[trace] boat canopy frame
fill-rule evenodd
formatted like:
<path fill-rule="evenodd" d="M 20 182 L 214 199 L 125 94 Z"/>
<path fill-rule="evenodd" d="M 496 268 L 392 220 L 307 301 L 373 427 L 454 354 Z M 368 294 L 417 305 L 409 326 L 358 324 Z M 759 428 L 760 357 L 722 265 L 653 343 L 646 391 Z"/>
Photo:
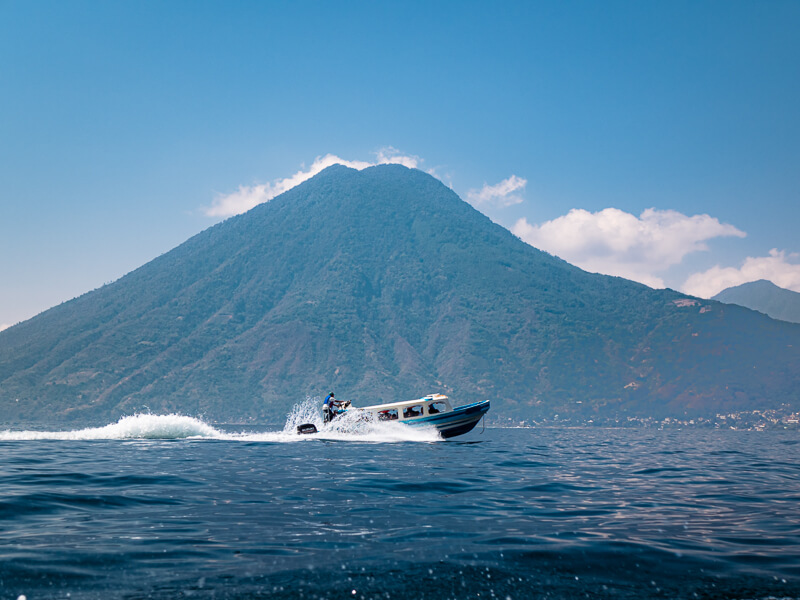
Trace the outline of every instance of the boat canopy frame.
<path fill-rule="evenodd" d="M 413 400 L 396 402 L 360 407 L 352 407 L 355 409 L 372 412 L 374 411 L 378 412 L 384 410 L 401 409 L 422 404 L 429 405 L 435 402 L 444 402 L 447 408 L 445 412 L 449 412 L 453 410 L 448 397 L 441 394 L 432 394 Z"/>

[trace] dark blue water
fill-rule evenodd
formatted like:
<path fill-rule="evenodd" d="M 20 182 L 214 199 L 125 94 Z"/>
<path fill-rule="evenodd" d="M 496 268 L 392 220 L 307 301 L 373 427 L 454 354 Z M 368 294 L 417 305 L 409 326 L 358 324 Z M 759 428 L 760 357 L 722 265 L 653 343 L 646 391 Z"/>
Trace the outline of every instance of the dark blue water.
<path fill-rule="evenodd" d="M 289 598 L 735 598 L 800 597 L 800 438 L 796 432 L 674 431 L 586 429 L 491 429 L 445 442 L 398 441 L 391 443 L 337 439 L 263 441 L 256 436 L 226 439 L 85 439 L 0 441 L 0 598 Z"/>

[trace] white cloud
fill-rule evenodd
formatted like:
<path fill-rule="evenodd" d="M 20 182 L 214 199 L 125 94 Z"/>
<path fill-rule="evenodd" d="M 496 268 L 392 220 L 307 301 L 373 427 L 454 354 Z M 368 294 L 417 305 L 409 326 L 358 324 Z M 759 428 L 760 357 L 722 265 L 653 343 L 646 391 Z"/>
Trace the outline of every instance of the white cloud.
<path fill-rule="evenodd" d="M 682 289 L 685 293 L 704 298 L 709 298 L 726 288 L 762 279 L 768 280 L 780 287 L 800 292 L 800 265 L 796 262 L 800 257 L 796 252 L 788 254 L 784 251 L 772 249 L 767 257 L 747 257 L 739 268 L 731 267 L 723 268 L 717 265 L 704 272 L 692 274 L 687 280 Z"/>
<path fill-rule="evenodd" d="M 473 189 L 468 191 L 467 198 L 470 203 L 477 206 L 491 204 L 500 207 L 505 207 L 521 203 L 523 201 L 522 197 L 514 193 L 524 189 L 527 183 L 526 179 L 511 174 L 510 177 L 494 185 L 485 184 L 480 190 Z"/>
<path fill-rule="evenodd" d="M 375 164 L 399 164 L 411 168 L 418 168 L 418 166 L 422 161 L 418 156 L 407 156 L 403 155 L 396 149 L 392 147 L 387 147 L 377 152 L 377 160 Z"/>
<path fill-rule="evenodd" d="M 376 156 L 376 162 L 358 161 L 349 161 L 332 154 L 316 158 L 309 169 L 299 171 L 289 177 L 275 180 L 271 183 L 249 186 L 239 186 L 238 191 L 228 194 L 222 194 L 215 198 L 211 206 L 203 208 L 203 212 L 209 217 L 227 217 L 240 214 L 285 192 L 313 177 L 323 170 L 335 164 L 339 164 L 359 170 L 379 164 L 400 164 L 410 168 L 416 168 L 421 161 L 420 157 L 403 155 L 390 146 L 379 151 Z"/>
<path fill-rule="evenodd" d="M 639 217 L 615 208 L 608 208 L 595 213 L 580 209 L 573 209 L 566 215 L 539 225 L 533 225 L 523 218 L 514 225 L 512 232 L 523 240 L 588 271 L 624 277 L 657 288 L 665 287 L 659 273 L 674 265 L 679 264 L 687 254 L 708 249 L 706 241 L 716 237 L 729 236 L 745 237 L 745 233 L 708 215 L 687 216 L 672 210 L 647 209 Z"/>

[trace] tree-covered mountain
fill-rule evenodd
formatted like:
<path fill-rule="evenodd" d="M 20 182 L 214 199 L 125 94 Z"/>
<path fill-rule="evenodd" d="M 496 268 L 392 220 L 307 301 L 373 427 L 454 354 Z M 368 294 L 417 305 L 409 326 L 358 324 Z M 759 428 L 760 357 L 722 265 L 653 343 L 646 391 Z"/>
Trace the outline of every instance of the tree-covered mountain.
<path fill-rule="evenodd" d="M 491 397 L 495 414 L 519 419 L 552 415 L 680 415 L 797 403 L 800 393 L 800 328 L 740 307 L 695 299 L 669 290 L 656 290 L 619 278 L 590 274 L 529 246 L 469 206 L 439 181 L 419 171 L 389 164 L 358 171 L 337 165 L 265 204 L 215 226 L 115 282 L 56 307 L 0 333 L 0 419 L 6 423 L 67 421 L 102 422 L 145 409 L 203 415 L 210 419 L 280 421 L 293 403 L 331 391 L 358 404 L 405 399 L 436 391 L 446 392 L 460 402 Z"/>
<path fill-rule="evenodd" d="M 782 288 L 767 280 L 759 280 L 728 288 L 717 294 L 713 299 L 723 303 L 740 305 L 763 313 L 773 318 L 794 323 L 800 323 L 800 293 Z"/>

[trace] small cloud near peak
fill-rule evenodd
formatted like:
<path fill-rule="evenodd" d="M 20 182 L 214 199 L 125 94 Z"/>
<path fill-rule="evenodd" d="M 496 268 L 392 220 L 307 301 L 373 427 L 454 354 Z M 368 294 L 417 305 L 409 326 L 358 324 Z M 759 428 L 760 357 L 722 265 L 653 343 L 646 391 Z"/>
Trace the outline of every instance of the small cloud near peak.
<path fill-rule="evenodd" d="M 511 176 L 494 185 L 484 184 L 480 190 L 472 189 L 467 192 L 467 198 L 470 203 L 476 206 L 487 205 L 493 205 L 497 207 L 505 207 L 514 205 L 523 202 L 523 198 L 516 193 L 523 190 L 527 184 L 527 180 L 512 174 Z"/>
<path fill-rule="evenodd" d="M 379 150 L 376 154 L 377 161 L 373 164 L 399 164 L 414 169 L 418 168 L 422 161 L 418 156 L 409 156 L 403 155 L 400 151 L 390 146 Z"/>
<path fill-rule="evenodd" d="M 376 162 L 346 160 L 333 154 L 328 154 L 316 158 L 308 169 L 301 169 L 291 176 L 268 183 L 250 186 L 239 186 L 237 191 L 227 194 L 221 194 L 216 197 L 211 205 L 202 209 L 205 215 L 211 217 L 228 217 L 243 213 L 262 203 L 266 202 L 306 181 L 332 165 L 339 164 L 359 170 L 380 164 L 400 164 L 410 168 L 417 168 L 422 161 L 419 157 L 403 155 L 393 147 L 387 147 L 376 152 Z"/>

